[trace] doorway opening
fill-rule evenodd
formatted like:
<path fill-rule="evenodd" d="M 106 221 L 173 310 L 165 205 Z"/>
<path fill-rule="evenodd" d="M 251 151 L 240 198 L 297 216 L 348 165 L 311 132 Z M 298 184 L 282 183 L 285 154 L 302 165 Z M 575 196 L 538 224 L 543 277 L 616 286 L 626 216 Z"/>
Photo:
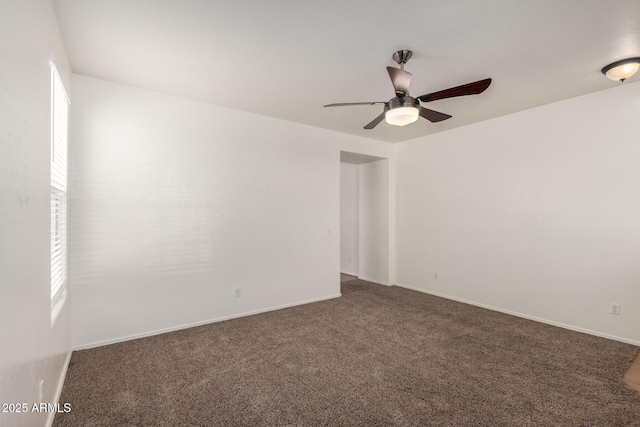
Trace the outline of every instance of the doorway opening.
<path fill-rule="evenodd" d="M 340 187 L 340 272 L 367 281 L 389 286 L 389 162 L 386 158 L 341 151 Z"/>

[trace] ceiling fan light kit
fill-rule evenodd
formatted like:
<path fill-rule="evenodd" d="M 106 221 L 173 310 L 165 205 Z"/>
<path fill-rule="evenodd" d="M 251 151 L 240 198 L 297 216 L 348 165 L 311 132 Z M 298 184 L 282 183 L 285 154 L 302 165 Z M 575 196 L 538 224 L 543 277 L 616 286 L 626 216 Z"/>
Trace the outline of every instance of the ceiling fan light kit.
<path fill-rule="evenodd" d="M 425 103 L 437 100 L 461 96 L 478 94 L 484 92 L 491 83 L 492 79 L 490 78 L 415 97 L 409 96 L 409 87 L 412 74 L 404 70 L 404 65 L 412 56 L 412 52 L 408 50 L 399 50 L 392 55 L 393 60 L 399 64 L 401 68 L 391 67 L 387 68 L 396 96 L 387 102 L 378 101 L 372 102 L 338 103 L 324 105 L 327 107 L 384 104 L 384 109 L 382 113 L 364 127 L 364 129 L 373 129 L 384 119 L 389 125 L 402 126 L 418 121 L 418 117 L 422 117 L 434 123 L 449 119 L 451 115 L 428 109 L 421 106 L 421 102 Z"/>
<path fill-rule="evenodd" d="M 385 120 L 388 124 L 398 126 L 404 126 L 418 120 L 419 116 L 419 110 L 420 108 L 419 101 L 411 97 L 407 96 L 402 98 L 394 98 L 385 105 Z"/>
<path fill-rule="evenodd" d="M 419 112 L 417 108 L 413 107 L 401 107 L 397 108 L 388 110 L 385 114 L 385 120 L 388 124 L 398 126 L 404 126 L 411 123 L 416 122 L 419 116 Z"/>
<path fill-rule="evenodd" d="M 635 58 L 630 58 L 617 61 L 608 65 L 604 67 L 601 71 L 604 74 L 610 79 L 614 81 L 618 81 L 623 82 L 628 78 L 632 76 L 637 72 L 640 67 L 640 56 Z"/>

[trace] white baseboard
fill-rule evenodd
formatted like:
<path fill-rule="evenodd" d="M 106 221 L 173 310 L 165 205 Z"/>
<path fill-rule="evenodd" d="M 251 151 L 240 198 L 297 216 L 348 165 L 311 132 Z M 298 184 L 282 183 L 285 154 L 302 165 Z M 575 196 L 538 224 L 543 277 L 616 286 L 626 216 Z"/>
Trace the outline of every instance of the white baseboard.
<path fill-rule="evenodd" d="M 448 299 L 467 304 L 523 318 L 578 332 L 622 342 L 638 346 L 640 346 L 640 341 L 635 340 L 596 331 L 567 324 L 533 316 L 484 304 L 448 295 L 430 291 L 415 287 L 396 283 L 396 286 L 420 292 L 431 295 Z"/>
<path fill-rule="evenodd" d="M 67 355 L 62 371 L 58 380 L 52 403 L 59 403 L 62 391 L 66 377 L 72 354 L 72 351 L 70 350 Z M 56 412 L 49 412 L 47 417 L 46 426 L 51 427 L 53 424 Z"/>
<path fill-rule="evenodd" d="M 282 309 L 322 301 L 340 297 L 343 295 L 340 293 L 323 297 L 292 303 L 246 312 L 195 322 L 167 328 L 160 329 L 122 337 L 78 345 L 73 347 L 73 350 L 80 350 L 103 346 L 136 339 L 152 336 L 175 331 L 233 319 Z"/>
<path fill-rule="evenodd" d="M 391 286 L 391 284 L 387 282 L 384 282 L 368 278 L 360 276 L 357 279 L 369 282 L 386 286 Z"/>

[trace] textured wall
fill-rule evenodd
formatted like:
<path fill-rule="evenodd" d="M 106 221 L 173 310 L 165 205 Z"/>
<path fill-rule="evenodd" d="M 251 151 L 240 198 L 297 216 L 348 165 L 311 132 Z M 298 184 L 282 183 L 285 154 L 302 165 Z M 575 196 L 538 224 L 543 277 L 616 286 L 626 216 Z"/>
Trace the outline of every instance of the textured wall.
<path fill-rule="evenodd" d="M 180 327 L 339 295 L 339 256 L 340 148 L 385 150 L 388 145 L 324 130 L 75 75 L 70 150 L 70 272 L 73 295 L 73 343 L 75 347 L 95 345 Z M 235 288 L 241 288 L 241 297 L 235 297 Z"/>
<path fill-rule="evenodd" d="M 359 172 L 359 168 L 358 164 L 341 163 L 341 177 L 340 181 L 341 189 L 340 199 L 341 197 L 340 208 L 341 213 L 340 222 L 340 256 L 341 260 L 340 265 L 340 272 L 358 276 L 358 246 L 359 238 L 358 234 L 359 230 L 359 183 L 358 178 Z"/>
<path fill-rule="evenodd" d="M 390 240 L 389 229 L 389 206 L 390 202 L 389 191 L 389 160 L 385 159 L 359 165 L 359 272 L 359 277 L 364 279 L 383 284 L 393 284 L 389 274 L 389 244 Z"/>
<path fill-rule="evenodd" d="M 0 294 L 0 403 L 38 403 L 40 381 L 44 381 L 43 396 L 45 403 L 56 400 L 59 383 L 70 347 L 69 304 L 65 302 L 55 323 L 51 325 L 50 242 L 50 107 L 51 85 L 50 56 L 54 58 L 68 90 L 70 86 L 69 66 L 50 1 L 0 1 Z M 0 412 L 0 426 L 36 426 L 46 424 L 48 413 L 31 413 L 21 414 Z"/>
<path fill-rule="evenodd" d="M 640 343 L 640 200 L 638 188 L 640 181 L 640 83 L 625 83 L 614 88 L 400 144 L 396 146 L 397 178 L 397 283 L 419 289 L 618 339 Z M 617 316 L 609 313 L 612 302 L 621 303 L 621 314 Z"/>

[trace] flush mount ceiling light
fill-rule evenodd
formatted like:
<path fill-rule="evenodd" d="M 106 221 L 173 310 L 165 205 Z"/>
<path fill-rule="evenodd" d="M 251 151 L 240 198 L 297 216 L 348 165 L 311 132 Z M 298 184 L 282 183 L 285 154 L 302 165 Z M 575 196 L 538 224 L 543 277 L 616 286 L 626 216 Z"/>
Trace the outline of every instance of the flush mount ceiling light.
<path fill-rule="evenodd" d="M 601 71 L 604 74 L 610 79 L 616 81 L 624 82 L 628 78 L 632 76 L 637 72 L 640 67 L 640 58 L 636 57 L 637 58 L 630 58 L 618 61 L 615 62 L 604 67 Z"/>

